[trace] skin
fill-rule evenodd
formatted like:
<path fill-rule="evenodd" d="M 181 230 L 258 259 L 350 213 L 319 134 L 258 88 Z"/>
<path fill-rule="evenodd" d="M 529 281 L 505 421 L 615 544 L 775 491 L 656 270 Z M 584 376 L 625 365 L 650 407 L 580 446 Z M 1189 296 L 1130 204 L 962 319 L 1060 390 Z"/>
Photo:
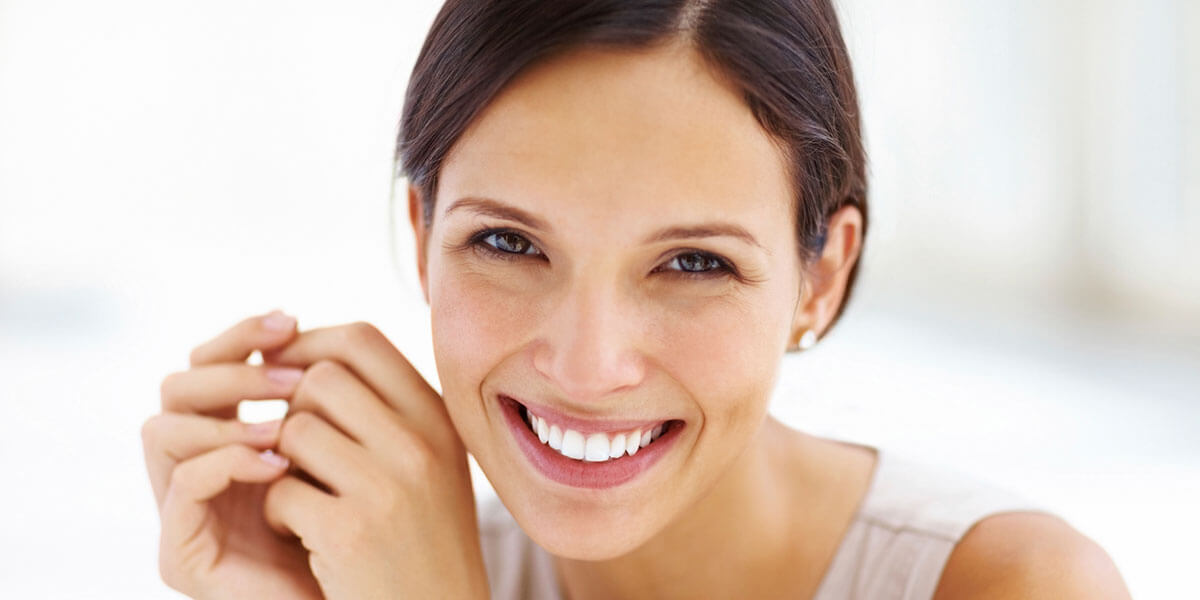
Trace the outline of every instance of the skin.
<path fill-rule="evenodd" d="M 163 410 L 142 427 L 147 466 L 163 520 L 159 570 L 169 586 L 196 597 L 285 595 L 299 598 L 488 597 L 465 453 L 471 452 L 525 532 L 554 555 L 561 587 L 569 598 L 808 597 L 815 591 L 870 482 L 876 459 L 871 449 L 816 438 L 785 427 L 765 413 L 784 349 L 808 330 L 825 331 L 840 304 L 861 244 L 862 216 L 852 207 L 834 213 L 821 257 L 804 265 L 795 252 L 791 197 L 782 156 L 733 89 L 721 84 L 686 45 L 675 43 L 640 52 L 575 50 L 528 70 L 502 92 L 457 143 L 444 164 L 433 220 L 424 224 L 417 189 L 408 190 L 421 284 L 430 306 L 442 396 L 436 394 L 379 330 L 363 323 L 298 332 L 295 320 L 278 314 L 249 318 L 193 350 L 190 369 L 167 376 L 162 385 Z M 1056 518 L 1026 512 L 985 518 L 960 542 L 944 572 L 938 598 L 1125 597 L 1124 587 L 1104 552 Z M 581 418 L 678 419 L 686 424 L 672 450 L 642 476 L 617 488 L 583 491 L 541 477 L 519 452 L 494 400 L 498 392 L 541 402 Z M 238 400 L 283 397 L 291 404 L 283 424 L 256 432 L 235 419 Z M 664 228 L 717 223 L 735 225 L 753 237 L 753 244 L 728 236 L 646 240 Z M 721 258 L 740 273 L 687 277 L 677 257 L 701 251 Z M 540 220 L 536 226 L 471 206 L 450 207 L 464 197 L 486 197 Z M 475 233 L 495 226 L 522 237 L 505 238 L 532 253 L 502 255 Z M 269 464 L 255 453 L 269 447 L 291 463 Z M 245 364 L 253 349 L 262 350 L 263 366 Z"/>
<path fill-rule="evenodd" d="M 871 461 L 852 451 L 832 464 L 858 467 L 841 487 L 829 486 L 830 468 L 780 453 L 779 439 L 789 448 L 822 443 L 796 440 L 765 413 L 784 348 L 806 328 L 824 329 L 839 301 L 860 242 L 861 216 L 852 208 L 835 215 L 827 254 L 806 272 L 795 249 L 790 187 L 782 156 L 734 90 L 718 82 L 686 46 L 672 45 L 654 53 L 573 52 L 527 72 L 509 85 L 459 141 L 445 162 L 431 227 L 416 221 L 422 280 L 432 312 L 435 353 L 447 408 L 464 442 L 526 533 L 560 560 L 564 580 L 573 597 L 629 596 L 652 573 L 681 572 L 696 560 L 726 565 L 734 558 L 773 579 L 795 571 L 796 558 L 829 557 L 839 532 L 801 538 L 775 525 L 799 506 L 826 509 L 812 515 L 820 522 L 847 523 L 869 476 Z M 688 424 L 676 448 L 647 475 L 615 489 L 581 490 L 548 482 L 519 455 L 493 397 L 501 391 L 586 418 L 679 419 Z M 502 261 L 467 244 L 477 230 L 510 227 L 535 245 L 541 256 Z M 662 268 L 680 253 L 696 249 L 723 256 L 735 265 L 746 281 L 718 274 L 693 279 Z M 755 244 L 724 236 L 642 243 L 655 230 L 708 223 L 732 223 L 752 234 Z M 485 197 L 537 216 L 547 227 L 537 228 L 465 208 L 450 209 L 459 199 Z M 419 197 L 410 187 L 410 214 L 419 221 Z M 628 583 L 628 588 L 605 590 L 600 581 Z M 671 581 L 673 593 L 692 596 L 682 583 Z M 718 549 L 694 556 L 682 548 Z M 712 594 L 712 582 L 693 580 Z"/>
<path fill-rule="evenodd" d="M 297 332 L 295 319 L 277 313 L 244 320 L 191 352 L 191 369 L 169 375 L 162 383 L 163 412 L 148 419 L 142 429 L 146 460 L 162 523 L 159 559 L 160 575 L 170 587 L 196 598 L 265 597 L 352 599 L 410 597 L 487 598 L 466 454 L 436 394 L 379 330 L 363 322 Z M 235 419 L 239 400 L 281 398 L 289 399 L 289 412 L 283 422 L 258 430 Z M 274 447 L 290 463 L 264 461 L 255 451 Z M 245 364 L 254 349 L 262 350 L 264 366 Z"/>

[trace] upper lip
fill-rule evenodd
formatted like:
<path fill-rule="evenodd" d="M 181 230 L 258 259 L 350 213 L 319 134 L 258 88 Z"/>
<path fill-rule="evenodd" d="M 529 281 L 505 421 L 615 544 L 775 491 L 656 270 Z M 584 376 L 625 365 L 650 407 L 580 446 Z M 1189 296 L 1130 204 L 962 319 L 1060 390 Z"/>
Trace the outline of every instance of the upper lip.
<path fill-rule="evenodd" d="M 666 422 L 672 419 L 592 419 L 576 417 L 562 412 L 544 404 L 540 404 L 524 400 L 502 392 L 499 396 L 516 402 L 524 406 L 535 415 L 563 428 L 577 431 L 583 434 L 598 433 L 618 433 L 636 429 L 645 430 Z"/>

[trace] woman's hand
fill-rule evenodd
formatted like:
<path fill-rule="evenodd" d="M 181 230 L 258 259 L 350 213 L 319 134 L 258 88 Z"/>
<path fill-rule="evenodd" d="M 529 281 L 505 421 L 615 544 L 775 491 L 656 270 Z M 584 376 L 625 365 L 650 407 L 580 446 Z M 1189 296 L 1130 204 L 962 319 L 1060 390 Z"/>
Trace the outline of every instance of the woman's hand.
<path fill-rule="evenodd" d="M 161 385 L 162 413 L 147 419 L 142 429 L 145 457 L 161 520 L 159 573 L 167 585 L 194 598 L 321 598 L 321 592 L 309 568 L 307 550 L 297 542 L 280 537 L 268 525 L 262 512 L 268 483 L 283 476 L 286 466 L 261 459 L 258 451 L 275 447 L 279 438 L 278 422 L 257 428 L 235 419 L 239 400 L 285 398 L 291 395 L 302 374 L 300 370 L 252 366 L 244 363 L 254 349 L 267 350 L 284 345 L 296 336 L 295 320 L 276 312 L 262 317 L 247 319 L 191 352 L 191 369 L 166 376 Z"/>
<path fill-rule="evenodd" d="M 281 349 L 264 353 L 264 363 L 305 368 L 305 372 L 291 398 L 289 413 L 280 432 L 279 451 L 325 489 L 291 473 L 270 485 L 265 498 L 265 515 L 272 528 L 296 535 L 311 553 L 308 562 L 326 597 L 337 599 L 391 598 L 487 598 L 489 594 L 480 545 L 466 453 L 441 399 L 383 334 L 367 323 L 356 324 L 305 331 Z"/>

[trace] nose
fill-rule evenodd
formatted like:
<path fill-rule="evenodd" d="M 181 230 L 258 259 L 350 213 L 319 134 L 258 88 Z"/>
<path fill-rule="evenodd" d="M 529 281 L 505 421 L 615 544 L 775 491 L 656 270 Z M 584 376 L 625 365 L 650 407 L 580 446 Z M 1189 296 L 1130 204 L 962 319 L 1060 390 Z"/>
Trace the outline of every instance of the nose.
<path fill-rule="evenodd" d="M 552 305 L 542 325 L 542 333 L 534 350 L 533 362 L 536 370 L 551 381 L 567 399 L 581 403 L 598 401 L 608 395 L 637 386 L 645 376 L 645 365 L 637 347 L 637 336 L 633 303 L 623 302 L 614 285 L 587 284 L 572 286 Z"/>

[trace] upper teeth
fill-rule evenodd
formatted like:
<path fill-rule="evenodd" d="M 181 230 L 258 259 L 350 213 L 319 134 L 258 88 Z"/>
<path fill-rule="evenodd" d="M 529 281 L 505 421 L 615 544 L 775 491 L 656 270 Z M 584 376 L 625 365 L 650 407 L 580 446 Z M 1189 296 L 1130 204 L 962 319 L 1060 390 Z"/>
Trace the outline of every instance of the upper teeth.
<path fill-rule="evenodd" d="M 592 462 L 601 462 L 621 457 L 627 454 L 632 456 L 641 448 L 646 446 L 662 434 L 663 424 L 610 434 L 602 433 L 583 434 L 578 431 L 553 424 L 526 410 L 527 422 L 540 441 L 567 457 Z"/>

